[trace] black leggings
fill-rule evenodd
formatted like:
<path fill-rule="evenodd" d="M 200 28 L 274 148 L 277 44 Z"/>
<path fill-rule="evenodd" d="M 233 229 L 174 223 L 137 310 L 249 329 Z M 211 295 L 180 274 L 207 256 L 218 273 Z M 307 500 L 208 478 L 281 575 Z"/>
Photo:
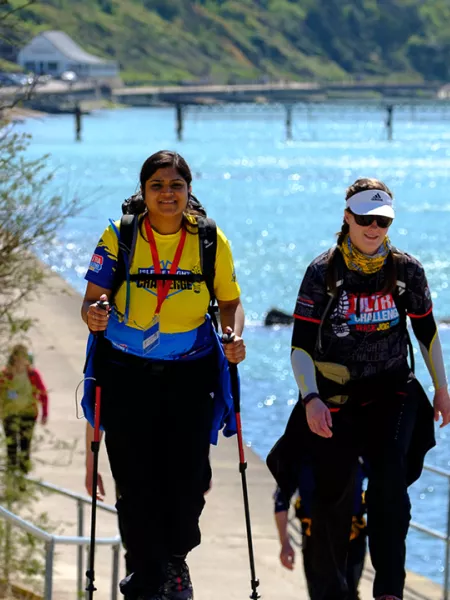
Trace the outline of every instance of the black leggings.
<path fill-rule="evenodd" d="M 410 502 L 407 490 L 407 463 L 406 458 L 417 413 L 418 397 L 416 387 L 421 385 L 413 378 L 392 390 L 386 389 L 383 394 L 365 405 L 364 398 L 345 406 L 338 412 L 333 414 L 333 438 L 326 439 L 312 433 L 306 424 L 305 434 L 313 453 L 316 487 L 312 512 L 314 545 L 313 549 L 312 568 L 316 575 L 326 584 L 320 600 L 347 600 L 349 596 L 346 578 L 346 567 L 349 533 L 351 525 L 354 493 L 354 483 L 358 456 L 363 455 L 369 466 L 369 479 L 366 497 L 370 554 L 375 571 L 374 597 L 386 594 L 402 598 L 405 578 L 405 542 L 410 520 Z"/>
<path fill-rule="evenodd" d="M 348 547 L 348 551 L 346 573 L 346 580 L 348 588 L 348 600 L 361 600 L 358 592 L 359 584 L 363 572 L 367 546 L 366 540 L 367 536 L 365 528 L 359 534 L 356 538 L 350 541 Z M 302 535 L 302 550 L 304 571 L 308 589 L 310 600 L 320 600 L 323 598 L 322 587 L 322 581 L 315 578 L 315 572 L 312 565 L 313 556 L 314 556 L 313 540 L 310 536 Z"/>
<path fill-rule="evenodd" d="M 22 473 L 27 474 L 31 466 L 30 456 L 31 448 L 31 444 L 36 418 L 32 416 L 23 416 L 13 415 L 5 418 L 3 422 L 7 448 L 8 468 L 13 469 L 19 468 Z"/>
<path fill-rule="evenodd" d="M 105 431 L 105 440 L 111 468 L 119 495 L 117 506 L 123 539 L 127 549 L 128 563 L 134 571 L 134 588 L 137 584 L 143 593 L 152 592 L 162 581 L 165 565 L 172 556 L 183 556 L 200 543 L 199 518 L 205 503 L 204 498 L 211 476 L 209 453 L 213 405 L 212 391 L 216 389 L 217 377 L 216 361 L 214 356 L 182 363 L 152 362 L 125 355 L 121 352 L 109 350 L 109 358 L 102 368 L 102 421 Z"/>

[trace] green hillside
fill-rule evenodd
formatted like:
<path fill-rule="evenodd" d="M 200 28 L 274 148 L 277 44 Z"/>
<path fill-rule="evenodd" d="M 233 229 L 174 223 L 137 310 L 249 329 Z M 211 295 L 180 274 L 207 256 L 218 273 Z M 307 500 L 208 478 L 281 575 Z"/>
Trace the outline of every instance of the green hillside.
<path fill-rule="evenodd" d="M 44 0 L 31 5 L 20 12 L 21 26 L 14 36 L 16 43 L 23 45 L 37 32 L 48 29 L 60 29 L 72 36 L 86 50 L 119 61 L 125 80 L 139 82 L 155 80 L 172 81 L 209 79 L 216 82 L 250 80 L 259 78 L 307 80 L 345 80 L 362 78 L 447 81 L 450 77 L 450 0 Z M 10 0 L 9 5 L 14 8 L 24 4 L 24 0 Z"/>

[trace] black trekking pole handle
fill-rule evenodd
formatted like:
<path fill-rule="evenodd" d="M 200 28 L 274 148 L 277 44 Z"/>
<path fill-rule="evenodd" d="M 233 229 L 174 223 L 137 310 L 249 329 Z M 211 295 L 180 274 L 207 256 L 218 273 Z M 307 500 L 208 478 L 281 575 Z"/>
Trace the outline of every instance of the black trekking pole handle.
<path fill-rule="evenodd" d="M 232 397 L 233 395 L 233 402 L 234 408 L 236 415 L 240 414 L 240 391 L 238 379 L 238 368 L 236 363 L 228 362 L 230 374 Z M 235 336 L 234 332 L 230 334 L 222 334 L 222 341 L 224 344 L 228 344 L 232 342 Z"/>
<path fill-rule="evenodd" d="M 98 467 L 100 444 L 100 422 L 101 400 L 101 389 L 97 379 L 97 373 L 93 372 L 96 380 L 95 395 L 94 439 L 91 443 L 91 450 L 93 454 L 92 496 L 91 511 L 91 530 L 89 554 L 89 566 L 86 572 L 86 577 L 88 581 L 86 589 L 88 593 L 88 599 L 92 600 L 94 592 L 98 589 L 94 586 L 95 576 L 95 553 L 96 531 L 97 488 L 98 480 Z M 106 311 L 109 309 L 109 303 L 105 301 L 97 301 L 97 306 Z M 103 336 L 103 332 L 98 332 L 99 338 Z"/>
<path fill-rule="evenodd" d="M 260 596 L 257 590 L 260 582 L 256 575 L 252 537 L 249 502 L 246 475 L 247 464 L 245 457 L 240 410 L 240 390 L 237 364 L 228 361 L 230 374 L 231 388 L 236 418 L 239 459 L 239 469 L 241 476 L 245 517 L 250 569 L 251 575 L 251 588 L 252 592 L 250 596 L 251 600 L 258 600 Z M 235 334 L 222 334 L 222 342 L 225 344 L 232 343 Z"/>

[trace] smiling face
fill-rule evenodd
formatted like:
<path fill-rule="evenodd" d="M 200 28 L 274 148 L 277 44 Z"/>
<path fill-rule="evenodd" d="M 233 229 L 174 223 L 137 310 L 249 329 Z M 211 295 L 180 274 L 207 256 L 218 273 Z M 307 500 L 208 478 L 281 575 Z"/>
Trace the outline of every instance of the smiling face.
<path fill-rule="evenodd" d="M 157 170 L 145 183 L 144 198 L 152 224 L 156 225 L 162 220 L 166 220 L 171 223 L 178 219 L 181 225 L 182 216 L 187 206 L 190 188 L 176 168 L 172 167 L 166 167 Z"/>
<path fill-rule="evenodd" d="M 388 227 L 384 228 L 379 227 L 374 217 L 373 222 L 368 226 L 361 226 L 356 223 L 355 218 L 349 211 L 345 210 L 344 213 L 344 219 L 349 226 L 349 234 L 352 244 L 363 253 L 369 255 L 374 255 L 383 243 L 388 231 Z"/>

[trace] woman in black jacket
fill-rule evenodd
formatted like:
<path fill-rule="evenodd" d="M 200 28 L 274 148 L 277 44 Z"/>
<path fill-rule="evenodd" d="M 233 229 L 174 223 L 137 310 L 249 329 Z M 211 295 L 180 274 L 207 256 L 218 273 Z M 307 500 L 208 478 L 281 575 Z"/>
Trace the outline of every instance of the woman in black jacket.
<path fill-rule="evenodd" d="M 336 247 L 316 258 L 307 269 L 297 298 L 291 360 L 304 409 L 297 419 L 297 434 L 313 456 L 316 487 L 313 509 L 315 552 L 313 567 L 324 584 L 323 600 L 346 600 L 347 589 L 345 564 L 352 517 L 353 490 L 358 456 L 364 455 L 371 466 L 367 495 L 370 554 L 375 571 L 374 596 L 377 600 L 398 600 L 403 598 L 405 571 L 405 542 L 410 520 L 410 504 L 407 488 L 420 472 L 424 455 L 431 445 L 422 438 L 432 427 L 431 408 L 407 361 L 409 340 L 405 319 L 408 315 L 435 387 L 434 416 L 436 421 L 442 416 L 441 428 L 450 422 L 450 402 L 440 342 L 433 314 L 431 297 L 423 267 L 415 258 L 392 247 L 387 234 L 394 217 L 392 194 L 385 184 L 375 179 L 360 179 L 347 189 L 343 226 Z M 419 448 L 419 467 L 412 462 L 418 443 Z"/>

